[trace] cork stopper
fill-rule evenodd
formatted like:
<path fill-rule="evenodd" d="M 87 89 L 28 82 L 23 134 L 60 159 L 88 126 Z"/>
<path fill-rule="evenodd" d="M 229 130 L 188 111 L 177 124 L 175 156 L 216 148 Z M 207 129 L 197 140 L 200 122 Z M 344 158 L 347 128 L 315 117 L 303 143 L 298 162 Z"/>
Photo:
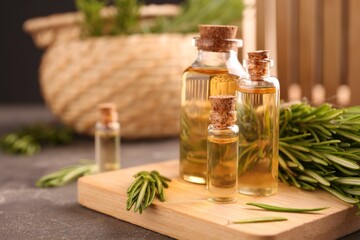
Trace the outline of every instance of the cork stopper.
<path fill-rule="evenodd" d="M 229 25 L 199 25 L 200 38 L 198 38 L 196 44 L 198 48 L 203 50 L 210 51 L 218 52 L 227 51 L 233 49 L 237 49 L 242 43 L 242 41 L 235 39 L 237 31 L 237 26 Z"/>
<path fill-rule="evenodd" d="M 116 122 L 118 119 L 118 115 L 116 109 L 116 104 L 112 103 L 103 103 L 98 105 L 98 109 L 100 116 L 100 120 L 103 124 L 107 124 L 111 122 Z"/>
<path fill-rule="evenodd" d="M 212 107 L 212 109 L 210 112 L 210 122 L 217 128 L 225 128 L 235 124 L 236 119 L 235 102 L 235 96 L 225 95 L 221 95 L 217 96 L 211 96 L 210 99 Z"/>
<path fill-rule="evenodd" d="M 246 61 L 247 69 L 251 80 L 257 81 L 262 79 L 262 77 L 270 75 L 270 69 L 272 62 L 272 61 L 269 57 L 269 50 L 257 50 L 259 51 L 248 52 L 248 58 Z"/>
<path fill-rule="evenodd" d="M 249 60 L 262 60 L 269 59 L 269 52 L 271 51 L 267 50 L 256 50 L 258 51 L 248 52 L 248 56 Z"/>

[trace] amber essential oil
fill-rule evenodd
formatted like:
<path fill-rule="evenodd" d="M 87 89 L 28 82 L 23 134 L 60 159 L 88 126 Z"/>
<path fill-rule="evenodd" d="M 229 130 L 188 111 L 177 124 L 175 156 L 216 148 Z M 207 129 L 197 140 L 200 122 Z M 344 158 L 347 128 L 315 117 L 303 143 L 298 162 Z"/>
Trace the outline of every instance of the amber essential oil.
<path fill-rule="evenodd" d="M 183 85 L 182 102 L 180 118 L 181 123 L 180 128 L 180 171 L 182 178 L 188 181 L 196 183 L 205 184 L 206 178 L 207 150 L 207 129 L 210 123 L 209 114 L 211 107 L 209 97 L 216 95 L 235 95 L 236 87 L 236 81 L 239 77 L 227 73 L 226 69 L 197 69 L 189 68 L 184 74 L 182 79 Z"/>
<path fill-rule="evenodd" d="M 101 104 L 99 106 L 100 116 L 101 114 L 100 120 L 96 123 L 95 130 L 95 157 L 99 172 L 102 172 L 116 170 L 120 168 L 120 125 L 117 121 L 117 115 L 115 110 L 115 106 L 111 104 Z"/>
<path fill-rule="evenodd" d="M 237 180 L 238 160 L 238 143 L 239 131 L 238 127 L 235 123 L 236 115 L 234 103 L 235 96 L 215 96 L 210 98 L 212 102 L 213 108 L 210 114 L 211 123 L 208 128 L 207 149 L 207 191 L 208 199 L 212 201 L 225 202 L 232 202 L 237 200 L 238 190 Z M 226 106 L 232 106 L 229 108 Z"/>
<path fill-rule="evenodd" d="M 249 73 L 248 77 L 240 79 L 236 96 L 237 123 L 240 132 L 239 139 L 239 157 L 238 178 L 239 192 L 243 194 L 265 196 L 272 195 L 277 192 L 278 182 L 278 157 L 279 135 L 279 106 L 280 102 L 279 93 L 279 83 L 277 79 L 269 75 L 270 60 L 268 58 L 268 51 L 256 51 L 248 54 L 251 61 L 254 54 L 256 59 L 247 64 Z"/>
<path fill-rule="evenodd" d="M 237 57 L 237 50 L 243 43 L 239 40 L 235 39 L 237 26 L 215 25 L 199 25 L 200 37 L 196 38 L 194 42 L 198 49 L 198 55 L 194 63 L 184 71 L 182 76 L 181 91 L 180 133 L 180 177 L 189 182 L 201 184 L 206 184 L 207 162 L 207 129 L 210 123 L 209 118 L 209 114 L 211 107 L 209 97 L 219 95 L 231 95 L 235 96 L 236 87 L 236 83 L 245 72 Z"/>

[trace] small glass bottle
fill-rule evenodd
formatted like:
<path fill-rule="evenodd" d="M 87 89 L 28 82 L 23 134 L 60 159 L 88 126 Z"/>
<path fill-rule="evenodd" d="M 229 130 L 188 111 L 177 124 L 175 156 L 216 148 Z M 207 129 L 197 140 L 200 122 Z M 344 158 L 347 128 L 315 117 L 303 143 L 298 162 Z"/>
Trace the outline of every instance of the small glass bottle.
<path fill-rule="evenodd" d="M 268 50 L 261 50 L 248 53 L 248 58 L 244 63 L 248 73 L 247 77 L 242 77 L 238 83 L 236 94 L 237 125 L 239 126 L 239 159 L 238 178 L 239 192 L 243 194 L 263 196 L 272 195 L 277 192 L 278 182 L 278 159 L 279 137 L 279 125 L 280 89 L 278 79 L 270 75 L 270 68 L 272 64 Z"/>
<path fill-rule="evenodd" d="M 235 95 L 237 80 L 243 75 L 247 73 L 238 60 L 237 52 L 238 48 L 242 46 L 242 40 L 235 39 L 237 28 L 236 26 L 219 25 L 199 25 L 200 38 L 195 38 L 195 44 L 198 49 L 198 54 L 197 58 L 193 64 L 185 70 L 182 76 L 181 94 L 180 133 L 180 177 L 185 180 L 194 183 L 205 184 L 206 180 L 207 150 L 207 130 L 209 123 L 210 102 L 208 97 L 216 95 Z"/>
<path fill-rule="evenodd" d="M 207 157 L 207 183 L 208 199 L 212 201 L 229 202 L 237 201 L 238 189 L 237 179 L 238 163 L 238 146 L 239 128 L 235 123 L 236 119 L 235 104 L 235 96 L 210 96 L 212 110 L 210 113 L 210 119 L 211 123 L 208 128 Z"/>
<path fill-rule="evenodd" d="M 120 168 L 120 125 L 118 122 L 118 118 L 115 104 L 110 103 L 99 104 L 98 109 L 100 114 L 100 118 L 95 127 L 95 153 L 96 161 L 98 168 L 99 172 L 102 172 L 116 170 Z"/>

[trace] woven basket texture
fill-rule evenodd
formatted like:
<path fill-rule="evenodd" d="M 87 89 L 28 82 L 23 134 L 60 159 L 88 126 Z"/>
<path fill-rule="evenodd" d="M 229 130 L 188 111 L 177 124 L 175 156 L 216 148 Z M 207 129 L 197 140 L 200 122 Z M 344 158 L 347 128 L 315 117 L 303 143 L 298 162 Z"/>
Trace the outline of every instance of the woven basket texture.
<path fill-rule="evenodd" d="M 195 58 L 196 50 L 190 45 L 193 35 L 173 34 L 153 34 L 90 38 L 84 39 L 79 38 L 80 31 L 78 25 L 75 21 L 67 20 L 66 26 L 58 27 L 50 27 L 52 31 L 44 27 L 39 31 L 31 32 L 36 44 L 40 47 L 47 47 L 40 66 L 40 86 L 46 103 L 54 114 L 65 124 L 71 127 L 77 132 L 83 134 L 93 134 L 94 125 L 98 117 L 96 107 L 99 103 L 108 102 L 113 102 L 117 104 L 122 137 L 131 139 L 169 137 L 177 135 L 179 123 L 181 76 L 183 71 Z M 56 38 L 56 33 L 61 33 L 61 38 Z M 52 15 L 52 24 L 57 23 Z"/>

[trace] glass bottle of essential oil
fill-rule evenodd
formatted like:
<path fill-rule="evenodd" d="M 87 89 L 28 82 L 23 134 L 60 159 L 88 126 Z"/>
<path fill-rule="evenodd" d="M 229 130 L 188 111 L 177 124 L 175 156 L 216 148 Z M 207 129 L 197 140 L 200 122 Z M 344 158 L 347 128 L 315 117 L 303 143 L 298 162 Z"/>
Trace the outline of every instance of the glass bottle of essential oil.
<path fill-rule="evenodd" d="M 243 194 L 266 196 L 277 193 L 278 179 L 278 158 L 279 136 L 279 125 L 280 89 L 278 79 L 270 75 L 270 68 L 272 64 L 268 50 L 260 50 L 262 51 L 248 52 L 248 59 L 243 63 L 247 69 L 248 75 L 241 78 L 237 87 L 236 98 L 237 123 L 240 132 L 239 137 L 239 157 L 238 178 L 239 192 Z"/>
<path fill-rule="evenodd" d="M 208 199 L 212 201 L 229 202 L 237 201 L 238 189 L 238 181 L 237 177 L 238 165 L 238 151 L 239 129 L 235 122 L 236 118 L 235 105 L 235 96 L 223 96 L 210 96 L 212 110 L 210 113 L 210 121 L 211 123 L 208 128 L 207 157 L 207 185 Z"/>
<path fill-rule="evenodd" d="M 194 183 L 205 184 L 206 180 L 207 162 L 207 130 L 209 123 L 210 102 L 208 97 L 216 95 L 231 95 L 235 96 L 236 87 L 236 83 L 241 76 L 247 73 L 238 60 L 237 55 L 237 49 L 242 46 L 242 40 L 235 39 L 237 28 L 236 26 L 219 25 L 199 25 L 200 37 L 194 39 L 195 44 L 198 49 L 198 56 L 194 63 L 184 71 L 182 78 L 181 94 L 180 133 L 180 177 L 185 180 Z"/>
<path fill-rule="evenodd" d="M 120 125 L 118 122 L 118 118 L 115 104 L 109 103 L 99 104 L 98 109 L 100 114 L 100 118 L 95 127 L 95 153 L 96 161 L 99 171 L 102 172 L 116 170 L 120 168 Z"/>

